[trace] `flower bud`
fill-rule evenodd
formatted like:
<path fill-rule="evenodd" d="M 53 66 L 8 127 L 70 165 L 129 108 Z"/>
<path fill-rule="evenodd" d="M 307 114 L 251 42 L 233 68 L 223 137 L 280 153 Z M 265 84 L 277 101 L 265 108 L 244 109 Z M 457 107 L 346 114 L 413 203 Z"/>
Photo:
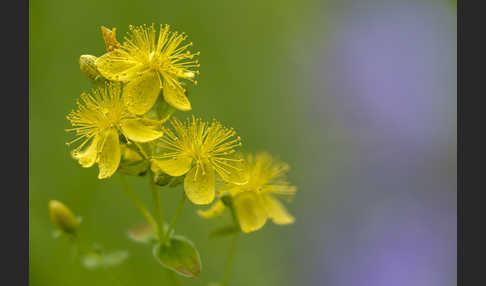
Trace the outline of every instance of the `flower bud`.
<path fill-rule="evenodd" d="M 154 178 L 153 176 L 154 183 L 160 186 L 165 186 L 169 184 L 172 178 L 172 177 L 165 173 L 161 172 L 158 172 L 154 173 Z"/>
<path fill-rule="evenodd" d="M 129 145 L 125 144 L 121 144 L 121 159 L 119 167 L 117 171 L 127 175 L 134 176 L 143 176 L 147 171 L 149 166 L 149 162 L 142 157 L 139 153 L 132 148 L 133 144 Z"/>
<path fill-rule="evenodd" d="M 183 184 L 185 178 L 184 174 L 183 176 L 173 177 L 171 179 L 168 185 L 170 187 L 176 187 Z"/>
<path fill-rule="evenodd" d="M 232 208 L 233 206 L 233 200 L 230 194 L 226 192 L 221 196 L 221 200 L 226 207 Z"/>
<path fill-rule="evenodd" d="M 55 200 L 51 200 L 49 203 L 49 212 L 51 221 L 61 230 L 66 233 L 74 234 L 79 224 L 78 220 L 71 211 L 68 207 L 59 201 Z"/>
<path fill-rule="evenodd" d="M 91 55 L 81 55 L 79 60 L 81 72 L 89 79 L 95 82 L 96 83 L 103 83 L 104 79 L 98 71 L 96 67 L 95 62 L 97 58 L 95 56 Z"/>

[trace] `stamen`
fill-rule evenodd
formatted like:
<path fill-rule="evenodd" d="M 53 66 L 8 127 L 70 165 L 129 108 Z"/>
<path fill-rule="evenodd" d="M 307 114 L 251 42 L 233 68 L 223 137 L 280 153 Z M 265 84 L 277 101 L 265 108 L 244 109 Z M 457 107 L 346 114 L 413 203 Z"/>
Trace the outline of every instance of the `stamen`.
<path fill-rule="evenodd" d="M 229 174 L 232 172 L 242 170 L 235 164 L 241 163 L 243 159 L 231 157 L 235 152 L 234 148 L 241 146 L 241 137 L 234 138 L 236 133 L 233 129 L 224 127 L 218 122 L 214 120 L 209 124 L 194 116 L 194 115 L 183 122 L 174 117 L 170 122 L 171 128 L 163 128 L 164 136 L 159 139 L 159 146 L 166 151 L 158 157 L 163 158 L 176 158 L 182 156 L 189 156 L 198 162 L 198 168 L 202 170 L 196 169 L 196 174 L 200 172 L 207 173 L 201 163 L 202 160 L 209 160 L 211 166 L 220 173 Z"/>
<path fill-rule="evenodd" d="M 77 102 L 78 109 L 68 114 L 67 119 L 70 121 L 73 128 L 66 129 L 67 132 L 74 132 L 79 136 L 66 144 L 69 145 L 68 146 L 84 138 L 88 138 L 79 146 L 76 149 L 82 148 L 90 138 L 100 133 L 107 128 L 111 128 L 119 123 L 122 119 L 126 118 L 130 115 L 126 110 L 121 100 L 121 92 L 118 87 L 111 84 L 104 88 L 93 89 L 90 93 L 85 93 L 81 94 L 80 98 Z"/>

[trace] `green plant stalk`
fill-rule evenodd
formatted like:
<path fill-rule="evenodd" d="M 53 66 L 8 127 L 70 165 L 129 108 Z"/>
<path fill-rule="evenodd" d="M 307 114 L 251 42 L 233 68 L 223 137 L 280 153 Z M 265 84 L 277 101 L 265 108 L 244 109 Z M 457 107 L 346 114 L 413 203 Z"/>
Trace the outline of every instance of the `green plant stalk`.
<path fill-rule="evenodd" d="M 81 251 L 82 251 L 80 242 L 79 237 L 78 235 L 74 235 L 69 238 L 71 239 L 69 239 L 72 244 L 74 248 L 74 254 L 73 258 L 74 260 L 78 260 L 80 256 Z"/>
<path fill-rule="evenodd" d="M 166 243 L 169 238 L 170 233 L 175 225 L 180 215 L 182 209 L 186 200 L 186 196 L 184 192 L 182 192 L 182 196 L 178 206 L 174 213 L 174 214 L 168 227 L 167 232 L 166 232 L 163 240 L 161 240 L 162 245 L 165 241 Z"/>
<path fill-rule="evenodd" d="M 237 241 L 240 231 L 240 226 L 233 203 L 231 200 L 230 210 L 232 218 L 234 224 L 238 229 L 238 230 L 234 235 L 232 241 L 228 259 L 225 267 L 222 286 L 227 286 L 231 273 L 232 266 L 235 258 L 236 253 Z"/>
<path fill-rule="evenodd" d="M 158 186 L 154 183 L 153 178 L 153 174 L 151 173 L 149 177 L 151 190 L 152 194 L 152 198 L 155 215 L 155 217 L 157 228 L 157 234 L 160 242 L 162 240 L 164 236 L 163 223 L 163 213 L 160 198 L 160 191 L 158 190 Z"/>
<path fill-rule="evenodd" d="M 141 145 L 139 143 L 135 142 L 134 143 L 138 149 L 139 151 L 146 160 L 150 160 L 150 158 L 143 149 Z"/>
<path fill-rule="evenodd" d="M 120 174 L 120 176 L 122 183 L 123 188 L 128 197 L 141 213 L 147 221 L 151 224 L 154 231 L 157 231 L 157 223 L 152 216 L 145 206 L 143 202 L 139 199 L 137 197 L 126 180 L 126 177 L 122 174 Z"/>
<path fill-rule="evenodd" d="M 223 278 L 223 282 L 222 286 L 227 286 L 231 273 L 232 266 L 235 258 L 236 253 L 237 241 L 239 232 L 236 232 L 233 237 L 230 250 L 229 256 L 226 264 Z"/>
<path fill-rule="evenodd" d="M 85 242 L 83 246 L 83 244 L 79 234 L 75 234 L 77 235 L 70 235 L 70 239 L 69 240 L 72 244 L 74 248 L 74 254 L 73 259 L 77 261 L 78 260 L 82 257 L 81 256 L 86 254 L 93 250 L 92 249 L 90 246 L 86 246 L 85 244 L 87 244 Z"/>

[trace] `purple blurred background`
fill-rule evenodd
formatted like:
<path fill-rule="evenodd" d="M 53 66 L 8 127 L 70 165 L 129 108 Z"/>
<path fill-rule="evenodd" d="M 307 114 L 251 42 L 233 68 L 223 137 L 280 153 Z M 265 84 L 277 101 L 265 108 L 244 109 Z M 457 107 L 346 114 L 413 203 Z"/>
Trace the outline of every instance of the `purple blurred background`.
<path fill-rule="evenodd" d="M 313 188 L 312 197 L 301 194 L 297 241 L 306 247 L 295 247 L 292 258 L 300 271 L 292 285 L 358 286 L 362 285 L 385 286 L 439 286 L 456 285 L 456 5 L 451 1 L 371 1 L 347 0 L 318 5 L 321 16 L 314 24 L 323 26 L 321 37 L 318 33 L 310 36 L 315 42 L 310 55 L 308 47 L 304 49 L 296 48 L 296 59 L 305 83 L 302 92 L 310 94 L 304 97 L 305 124 L 314 128 L 301 129 L 299 149 L 309 153 L 307 170 L 315 170 L 307 175 L 305 188 Z"/>

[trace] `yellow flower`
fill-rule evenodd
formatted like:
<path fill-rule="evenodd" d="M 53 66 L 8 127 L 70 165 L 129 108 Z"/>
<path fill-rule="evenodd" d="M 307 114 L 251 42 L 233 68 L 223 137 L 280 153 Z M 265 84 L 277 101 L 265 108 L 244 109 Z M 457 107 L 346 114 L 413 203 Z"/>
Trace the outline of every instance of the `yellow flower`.
<path fill-rule="evenodd" d="M 159 121 L 138 117 L 130 113 L 126 108 L 121 99 L 120 88 L 116 85 L 109 84 L 102 88 L 93 89 L 91 93 L 83 93 L 81 96 L 81 101 L 77 101 L 78 109 L 70 113 L 67 117 L 73 127 L 65 131 L 74 131 L 78 137 L 66 145 L 70 145 L 75 142 L 82 141 L 80 145 L 72 151 L 72 156 L 79 161 L 82 167 L 88 168 L 98 162 L 99 172 L 98 179 L 103 179 L 112 176 L 119 166 L 121 155 L 119 136 L 119 131 L 129 140 L 137 142 L 148 142 L 156 139 L 162 136 L 162 130 L 157 130 L 161 124 Z"/>
<path fill-rule="evenodd" d="M 155 103 L 162 88 L 165 101 L 177 109 L 184 111 L 191 110 L 191 105 L 185 94 L 185 90 L 180 81 L 182 78 L 197 84 L 194 78 L 200 72 L 192 69 L 200 67 L 198 61 L 192 59 L 200 53 L 191 53 L 188 49 L 193 42 L 181 45 L 188 37 L 183 33 L 171 32 L 168 25 L 161 26 L 157 37 L 154 23 L 150 27 L 144 26 L 134 27 L 130 25 L 128 36 L 120 47 L 109 52 L 98 58 L 95 63 L 100 73 L 109 80 L 127 83 L 123 92 L 123 99 L 130 112 L 140 115 L 146 113 Z M 109 39 L 113 40 L 110 33 Z"/>
<path fill-rule="evenodd" d="M 250 154 L 246 156 L 246 162 L 248 165 L 249 179 L 247 184 L 243 185 L 228 184 L 220 193 L 221 195 L 227 192 L 232 196 L 234 208 L 242 231 L 247 233 L 258 230 L 266 223 L 267 219 L 271 219 L 275 224 L 284 225 L 293 223 L 295 219 L 286 209 L 282 203 L 274 195 L 283 195 L 290 199 L 294 196 L 297 190 L 295 186 L 290 185 L 285 175 L 290 169 L 289 165 L 273 158 L 270 154 L 263 152 L 254 156 Z M 217 200 L 208 210 L 199 210 L 198 213 L 202 218 L 210 218 L 218 216 L 222 214 L 226 207 L 221 200 Z"/>
<path fill-rule="evenodd" d="M 160 155 L 153 157 L 151 166 L 153 171 L 161 170 L 171 176 L 181 176 L 185 174 L 184 183 L 184 189 L 187 196 L 194 204 L 209 204 L 214 200 L 215 194 L 216 173 L 222 180 L 236 184 L 244 184 L 248 181 L 245 176 L 243 159 L 233 158 L 234 148 L 241 146 L 241 137 L 235 137 L 236 133 L 233 129 L 226 128 L 214 119 L 211 123 L 203 122 L 193 116 L 191 121 L 188 117 L 185 124 L 174 117 L 171 121 L 172 129 L 163 128 L 164 136 L 160 138 L 160 146 L 163 151 Z"/>

